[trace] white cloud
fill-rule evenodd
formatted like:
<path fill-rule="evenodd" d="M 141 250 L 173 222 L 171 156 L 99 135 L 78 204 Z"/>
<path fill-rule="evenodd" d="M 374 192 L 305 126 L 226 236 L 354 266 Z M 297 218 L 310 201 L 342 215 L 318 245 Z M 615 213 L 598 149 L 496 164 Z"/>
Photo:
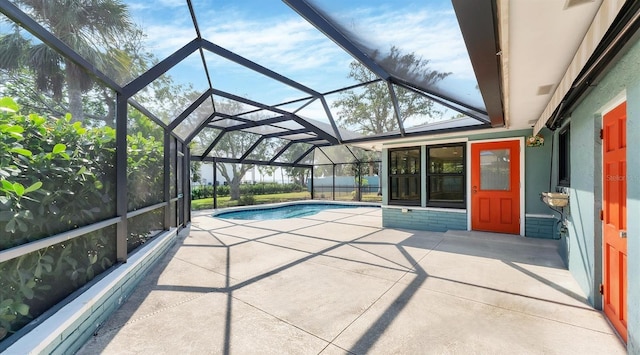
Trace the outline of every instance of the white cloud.
<path fill-rule="evenodd" d="M 357 21 L 351 21 L 354 32 L 360 37 L 363 42 L 383 51 L 388 51 L 391 46 L 395 46 L 405 53 L 415 53 L 430 61 L 431 66 L 436 70 L 453 73 L 467 78 L 474 78 L 473 72 L 459 28 L 453 11 L 434 11 L 426 9 L 418 11 L 410 12 L 397 10 L 374 16 L 360 16 Z M 355 18 L 353 14 L 347 15 L 343 18 Z"/>
<path fill-rule="evenodd" d="M 130 1 L 125 1 L 130 10 L 136 11 L 143 10 L 153 10 L 155 11 L 167 8 L 187 7 L 187 4 L 185 0 L 157 0 L 155 1 L 146 2 Z"/>
<path fill-rule="evenodd" d="M 196 38 L 196 32 L 191 24 L 191 27 L 178 24 L 154 24 L 147 27 L 145 31 L 147 34 L 147 48 L 158 55 L 159 59 L 163 59 Z"/>
<path fill-rule="evenodd" d="M 173 8 L 180 7 L 187 7 L 187 2 L 184 0 L 158 0 L 154 2 L 154 6 L 158 6 L 159 5 L 163 7 Z"/>
<path fill-rule="evenodd" d="M 282 19 L 272 19 L 268 21 L 246 20 L 235 20 L 228 25 L 203 27 L 202 32 L 204 37 L 219 45 L 277 72 L 291 77 L 312 87 L 326 81 L 327 72 L 338 75 L 337 82 L 344 82 L 348 73 L 348 64 L 351 58 L 338 47 L 304 20 L 296 16 L 289 16 Z"/>
<path fill-rule="evenodd" d="M 321 92 L 336 89 L 353 83 L 347 76 L 352 57 L 299 16 L 292 11 L 271 11 L 260 17 L 248 14 L 237 2 L 215 7 L 194 3 L 197 18 L 203 37 L 246 58 Z M 430 61 L 431 68 L 442 72 L 453 72 L 458 81 L 471 81 L 475 79 L 453 10 L 430 10 L 421 4 L 417 10 L 404 7 L 377 9 L 348 5 L 353 10 L 340 12 L 340 20 L 358 33 L 362 41 L 384 52 L 394 45 L 404 53 L 415 53 Z M 196 34 L 184 0 L 163 0 L 144 11 L 138 11 L 140 24 L 144 26 L 148 46 L 161 60 L 195 38 Z M 230 73 L 237 65 L 221 60 L 212 60 L 218 70 L 225 67 Z M 294 98 L 290 92 L 273 90 L 282 97 Z M 189 65 L 202 68 L 198 60 L 190 60 Z M 130 6 L 139 8 L 147 4 L 131 2 Z M 249 88 L 236 94 L 242 95 L 257 88 Z M 214 82 L 229 79 L 218 76 Z M 235 86 L 244 85 L 238 78 Z"/>
<path fill-rule="evenodd" d="M 150 7 L 150 5 L 149 3 L 139 2 L 128 2 L 127 4 L 128 8 L 132 11 L 137 11 L 144 10 Z"/>

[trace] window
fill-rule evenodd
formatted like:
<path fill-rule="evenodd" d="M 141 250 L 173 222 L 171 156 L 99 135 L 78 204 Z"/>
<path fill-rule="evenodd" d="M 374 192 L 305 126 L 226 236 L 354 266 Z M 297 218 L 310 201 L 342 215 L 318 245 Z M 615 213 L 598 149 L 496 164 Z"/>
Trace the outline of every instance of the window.
<path fill-rule="evenodd" d="M 413 148 L 394 149 L 389 151 L 389 192 L 389 204 L 416 205 L 420 205 L 421 193 L 420 175 L 421 171 L 420 162 L 421 150 L 418 146 Z"/>
<path fill-rule="evenodd" d="M 568 124 L 558 135 L 559 140 L 558 155 L 558 185 L 563 186 L 570 186 L 570 127 Z"/>
<path fill-rule="evenodd" d="M 440 207 L 448 207 L 465 208 L 465 148 L 464 144 L 451 144 L 447 145 L 431 146 L 427 147 L 427 206 Z"/>

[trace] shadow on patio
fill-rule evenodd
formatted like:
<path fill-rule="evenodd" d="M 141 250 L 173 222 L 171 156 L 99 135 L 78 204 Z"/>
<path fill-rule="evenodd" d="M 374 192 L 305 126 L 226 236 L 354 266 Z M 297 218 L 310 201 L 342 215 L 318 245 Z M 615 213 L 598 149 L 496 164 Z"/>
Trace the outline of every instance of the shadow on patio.
<path fill-rule="evenodd" d="M 272 221 L 232 221 L 212 218 L 206 215 L 194 217 L 190 235 L 179 241 L 125 303 L 81 350 L 81 354 L 106 353 L 303 353 L 307 354 L 370 353 L 514 352 L 519 353 L 624 353 L 624 348 L 600 313 L 590 308 L 557 253 L 557 242 L 483 233 L 458 232 L 436 233 L 381 228 L 380 210 L 375 207 L 326 211 L 306 218 Z"/>

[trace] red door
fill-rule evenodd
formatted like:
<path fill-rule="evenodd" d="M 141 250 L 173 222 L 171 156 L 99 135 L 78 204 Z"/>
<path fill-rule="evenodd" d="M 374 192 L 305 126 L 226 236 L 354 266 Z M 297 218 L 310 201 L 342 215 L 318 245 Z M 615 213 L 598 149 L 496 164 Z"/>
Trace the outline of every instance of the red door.
<path fill-rule="evenodd" d="M 520 234 L 520 161 L 520 141 L 505 141 L 501 142 L 475 143 L 471 144 L 471 196 L 472 229 L 476 230 L 515 234 Z"/>
<path fill-rule="evenodd" d="M 626 200 L 626 103 L 623 103 L 605 115 L 603 119 L 603 254 L 604 312 L 626 343 L 627 337 L 627 279 Z"/>

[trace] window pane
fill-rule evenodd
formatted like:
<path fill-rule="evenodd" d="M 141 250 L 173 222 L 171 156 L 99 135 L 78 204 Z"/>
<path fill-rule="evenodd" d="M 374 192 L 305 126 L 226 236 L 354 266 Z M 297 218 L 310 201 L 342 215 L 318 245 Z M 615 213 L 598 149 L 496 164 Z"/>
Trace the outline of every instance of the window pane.
<path fill-rule="evenodd" d="M 391 177 L 391 200 L 403 200 L 420 201 L 420 189 L 419 174 L 418 176 L 402 177 Z"/>
<path fill-rule="evenodd" d="M 429 148 L 429 173 L 446 174 L 462 174 L 464 171 L 464 167 L 463 146 L 456 146 L 454 147 L 445 147 Z"/>
<path fill-rule="evenodd" d="M 464 202 L 464 176 L 429 176 L 429 202 Z"/>
<path fill-rule="evenodd" d="M 420 174 L 420 149 L 411 149 L 409 150 L 395 151 L 391 151 L 390 156 L 390 174 L 394 175 L 397 174 Z"/>
<path fill-rule="evenodd" d="M 464 208 L 465 196 L 465 144 L 452 145 L 444 145 L 427 147 L 427 205 L 441 207 L 455 207 Z"/>
<path fill-rule="evenodd" d="M 420 148 L 410 148 L 405 150 L 393 150 L 389 152 L 390 200 L 407 201 L 412 201 L 412 205 L 420 202 L 420 157 L 421 155 Z"/>
<path fill-rule="evenodd" d="M 510 153 L 509 149 L 498 149 L 494 150 L 482 150 L 480 153 L 480 185 L 481 190 L 501 190 L 506 191 L 510 190 Z"/>

